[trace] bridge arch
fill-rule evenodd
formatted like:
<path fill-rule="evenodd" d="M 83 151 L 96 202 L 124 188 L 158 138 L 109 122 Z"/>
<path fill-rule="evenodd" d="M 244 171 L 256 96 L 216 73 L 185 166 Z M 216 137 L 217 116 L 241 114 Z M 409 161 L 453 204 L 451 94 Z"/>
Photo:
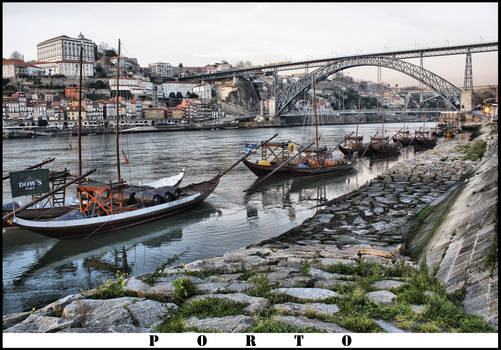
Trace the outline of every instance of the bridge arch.
<path fill-rule="evenodd" d="M 287 109 L 296 98 L 303 92 L 309 89 L 312 83 L 312 74 L 318 82 L 339 71 L 358 66 L 379 66 L 399 71 L 421 82 L 437 93 L 450 106 L 456 111 L 460 104 L 461 94 L 461 90 L 451 83 L 430 71 L 413 64 L 392 57 L 376 56 L 358 56 L 339 60 L 328 64 L 312 72 L 293 84 L 276 98 L 275 114 L 278 116 Z"/>

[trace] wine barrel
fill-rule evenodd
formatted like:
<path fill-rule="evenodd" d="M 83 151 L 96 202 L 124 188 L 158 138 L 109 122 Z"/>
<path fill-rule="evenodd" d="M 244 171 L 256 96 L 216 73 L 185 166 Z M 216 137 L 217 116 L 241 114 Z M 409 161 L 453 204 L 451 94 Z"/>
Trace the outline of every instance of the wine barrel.
<path fill-rule="evenodd" d="M 160 194 L 164 202 L 169 202 L 178 199 L 180 195 L 180 189 L 176 187 L 170 186 L 162 186 L 164 187 L 160 187 L 155 190 L 156 193 Z"/>
<path fill-rule="evenodd" d="M 162 203 L 162 199 L 161 195 L 157 193 L 156 194 L 154 190 L 144 190 L 146 191 L 142 191 L 135 194 L 135 200 L 140 203 L 144 206 L 152 206 L 157 205 Z"/>

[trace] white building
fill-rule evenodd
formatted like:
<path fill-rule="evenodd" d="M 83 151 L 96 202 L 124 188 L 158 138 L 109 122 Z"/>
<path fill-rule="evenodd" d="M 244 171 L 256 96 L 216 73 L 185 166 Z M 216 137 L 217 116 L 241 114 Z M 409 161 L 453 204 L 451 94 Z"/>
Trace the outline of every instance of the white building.
<path fill-rule="evenodd" d="M 83 60 L 94 63 L 95 62 L 96 44 L 92 41 L 86 38 L 80 33 L 76 39 L 64 35 L 41 42 L 37 46 L 37 56 L 39 62 L 55 62 L 67 60 L 80 60 L 80 45 L 83 44 Z"/>
<path fill-rule="evenodd" d="M 211 85 L 206 83 L 207 84 L 202 84 L 194 86 L 193 89 L 193 93 L 194 93 L 200 98 L 204 99 L 208 99 L 212 98 L 212 89 Z"/>
<path fill-rule="evenodd" d="M 137 78 L 120 78 L 119 83 L 119 89 L 123 91 L 124 90 L 130 91 L 134 95 L 152 95 L 153 91 L 153 83 L 143 79 Z M 109 79 L 110 89 L 113 90 L 117 90 L 117 80 L 118 79 L 114 78 Z"/>
<path fill-rule="evenodd" d="M 79 66 L 81 45 L 83 46 L 82 59 L 84 61 L 82 75 L 85 76 L 93 76 L 96 50 L 96 44 L 89 39 L 87 39 L 80 33 L 76 39 L 64 35 L 47 40 L 42 42 L 37 45 L 37 53 L 38 61 L 35 65 L 44 69 L 44 75 L 62 74 L 66 76 L 79 76 Z"/>
<path fill-rule="evenodd" d="M 186 97 L 187 92 L 193 93 L 193 90 L 195 86 L 199 85 L 199 84 L 195 82 L 175 81 L 169 81 L 171 82 L 166 82 L 161 85 L 161 90 L 162 88 L 164 98 L 168 98 L 171 92 L 177 95 L 178 92 L 182 94 L 183 97 Z M 160 85 L 159 88 L 160 90 Z"/>
<path fill-rule="evenodd" d="M 70 77 L 71 76 L 79 76 L 80 72 L 80 60 L 62 60 L 64 61 L 52 62 L 37 62 L 33 64 L 43 70 L 43 74 L 47 76 L 55 75 L 60 74 Z M 88 77 L 94 75 L 94 63 L 86 61 L 82 61 L 82 76 Z"/>
<path fill-rule="evenodd" d="M 169 63 L 158 62 L 156 63 L 149 64 L 149 69 L 156 75 L 160 77 L 167 77 L 172 76 L 172 65 Z"/>

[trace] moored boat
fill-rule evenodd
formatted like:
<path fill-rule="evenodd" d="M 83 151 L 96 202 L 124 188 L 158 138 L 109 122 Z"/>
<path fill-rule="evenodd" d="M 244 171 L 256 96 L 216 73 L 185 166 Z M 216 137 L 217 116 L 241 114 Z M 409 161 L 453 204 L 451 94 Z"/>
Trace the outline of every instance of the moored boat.
<path fill-rule="evenodd" d="M 22 228 L 42 234 L 54 238 L 61 239 L 85 238 L 93 235 L 122 229 L 142 224 L 147 222 L 164 218 L 190 208 L 206 199 L 217 187 L 221 175 L 219 174 L 207 181 L 193 184 L 179 188 L 179 195 L 177 199 L 170 201 L 164 199 L 163 202 L 156 205 L 149 206 L 145 203 L 139 203 L 137 201 L 129 205 L 115 205 L 103 206 L 104 210 L 108 209 L 112 212 L 107 215 L 98 215 L 103 212 L 99 210 L 93 212 L 93 216 L 88 217 L 87 214 L 92 212 L 77 210 L 52 220 L 47 221 L 37 220 L 28 220 L 18 217 L 12 218 L 12 223 Z M 112 188 L 109 188 L 110 192 L 105 200 L 109 198 L 113 198 Z M 92 203 L 93 201 L 87 198 Z"/>
<path fill-rule="evenodd" d="M 288 174 L 295 177 L 322 175 L 337 175 L 354 169 L 351 161 L 341 158 L 334 158 L 332 151 L 325 147 L 319 147 L 318 118 L 316 108 L 315 79 L 312 75 L 315 141 L 306 147 L 291 141 L 279 143 L 267 144 L 263 145 L 261 159 L 253 163 L 245 160 L 244 163 L 253 173 L 259 177 L 264 176 L 269 176 L 276 173 Z M 316 147 L 311 149 L 314 143 Z M 338 145 L 333 149 L 336 149 Z"/>
<path fill-rule="evenodd" d="M 437 137 L 431 135 L 431 131 L 423 131 L 417 130 L 415 131 L 414 142 L 414 147 L 417 148 L 432 148 L 436 146 L 438 140 Z"/>

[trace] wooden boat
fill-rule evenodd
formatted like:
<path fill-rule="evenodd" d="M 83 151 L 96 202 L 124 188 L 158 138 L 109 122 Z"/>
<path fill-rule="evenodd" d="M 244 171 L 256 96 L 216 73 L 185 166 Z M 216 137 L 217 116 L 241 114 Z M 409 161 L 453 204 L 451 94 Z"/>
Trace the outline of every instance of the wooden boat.
<path fill-rule="evenodd" d="M 438 137 L 443 137 L 444 135 L 445 134 L 443 129 L 437 126 L 438 127 L 431 128 L 431 136 Z"/>
<path fill-rule="evenodd" d="M 85 238 L 93 235 L 122 229 L 138 225 L 170 216 L 179 212 L 190 208 L 206 199 L 215 189 L 219 182 L 221 175 L 219 174 L 210 180 L 194 184 L 179 188 L 179 197 L 174 200 L 150 206 L 136 204 L 128 205 L 113 205 L 103 208 L 112 210 L 112 214 L 87 217 L 80 211 L 76 211 L 76 218 L 68 219 L 64 216 L 48 221 L 36 220 L 28 220 L 16 217 L 11 220 L 13 224 L 25 229 L 32 231 L 54 238 L 62 240 L 62 239 Z M 89 197 L 87 200 L 93 201 Z M 109 197 L 113 198 L 113 194 Z M 85 200 L 81 205 L 85 204 Z"/>
<path fill-rule="evenodd" d="M 356 153 L 357 153 L 359 157 L 360 157 L 365 154 L 368 147 L 368 144 L 366 144 L 362 143 L 363 137 L 364 136 L 358 136 L 356 137 L 345 137 L 343 144 L 338 146 L 339 150 L 347 157 L 351 159 L 354 155 Z"/>
<path fill-rule="evenodd" d="M 431 130 L 426 131 L 426 124 L 425 126 L 426 118 L 426 113 L 425 113 L 423 122 L 422 131 L 420 127 L 420 129 L 415 131 L 415 134 L 413 142 L 414 142 L 414 148 L 433 148 L 436 146 L 437 142 L 437 137 L 431 135 Z"/>
<path fill-rule="evenodd" d="M 400 154 L 401 148 L 401 143 L 390 143 L 390 137 L 371 137 L 371 140 L 367 152 L 370 157 L 387 157 L 396 156 Z"/>
<path fill-rule="evenodd" d="M 256 176 L 260 177 L 268 175 L 272 173 L 283 174 L 288 174 L 297 177 L 324 175 L 328 174 L 335 175 L 344 173 L 348 171 L 353 170 L 353 166 L 351 162 L 343 158 L 333 159 L 328 157 L 327 147 L 322 149 L 316 149 L 306 150 L 296 159 L 288 158 L 292 160 L 287 163 L 287 159 L 275 160 L 269 162 L 265 159 L 255 163 L 245 160 L 243 162 Z"/>
<path fill-rule="evenodd" d="M 392 139 L 395 143 L 399 143 L 404 147 L 409 146 L 413 143 L 414 139 L 410 134 L 410 131 L 407 129 L 402 129 L 397 132 L 397 134 L 392 137 Z"/>
<path fill-rule="evenodd" d="M 347 157 L 351 160 L 356 153 L 358 157 L 365 156 L 366 151 L 368 148 L 368 144 L 362 144 L 363 136 L 358 136 L 358 129 L 360 116 L 360 112 L 361 98 L 359 91 L 359 100 L 358 113 L 356 127 L 355 136 L 351 137 L 351 134 L 344 139 L 343 145 L 338 145 L 339 150 Z"/>
<path fill-rule="evenodd" d="M 415 131 L 414 142 L 414 147 L 417 148 L 433 148 L 437 145 L 438 138 L 431 135 L 431 131 L 423 131 L 417 130 Z"/>
<path fill-rule="evenodd" d="M 385 134 L 384 127 L 384 114 L 380 110 L 378 104 L 378 109 L 381 116 L 381 125 L 382 123 L 381 136 L 376 138 L 377 132 L 370 140 L 367 152 L 371 158 L 381 158 L 399 156 L 402 145 L 398 142 L 390 143 L 391 138 L 383 135 Z M 379 90 L 382 98 L 382 91 L 380 88 L 382 83 L 381 74 L 381 67 L 377 66 L 378 72 L 377 85 Z"/>
<path fill-rule="evenodd" d="M 315 141 L 307 147 L 302 147 L 297 143 L 289 141 L 288 142 L 264 144 L 262 148 L 261 160 L 254 163 L 245 160 L 244 163 L 253 173 L 259 177 L 264 176 L 269 176 L 276 173 L 283 173 L 298 177 L 332 174 L 330 175 L 337 175 L 354 169 L 351 161 L 341 158 L 333 158 L 332 151 L 325 147 L 319 147 L 318 122 L 316 107 L 315 81 L 313 75 L 312 79 L 313 93 L 314 124 L 315 128 Z M 314 144 L 316 144 L 316 148 L 308 149 Z"/>

